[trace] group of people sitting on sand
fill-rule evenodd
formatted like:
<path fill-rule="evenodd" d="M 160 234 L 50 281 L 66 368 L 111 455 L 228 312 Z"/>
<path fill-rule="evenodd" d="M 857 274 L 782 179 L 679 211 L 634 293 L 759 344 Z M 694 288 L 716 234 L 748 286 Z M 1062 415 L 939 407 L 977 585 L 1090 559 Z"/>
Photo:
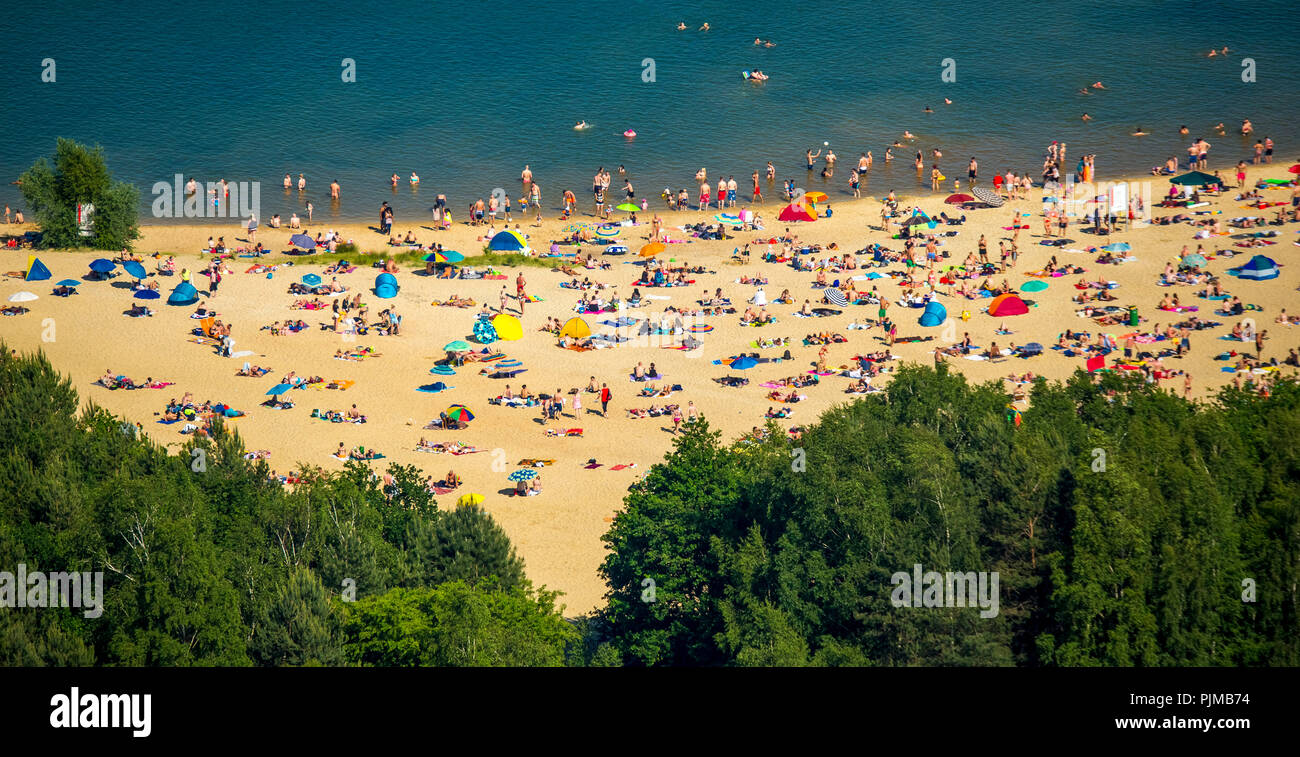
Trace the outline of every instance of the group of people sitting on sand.
<path fill-rule="evenodd" d="M 379 453 L 373 449 L 358 445 L 350 450 L 345 450 L 345 444 L 341 441 L 334 455 L 337 459 L 368 460 L 383 458 L 383 454 Z"/>
<path fill-rule="evenodd" d="M 355 423 L 367 423 L 367 417 L 358 410 L 356 404 L 352 404 L 348 410 L 343 411 L 327 410 L 325 411 L 313 410 L 311 417 L 338 423 L 344 422 Z"/>

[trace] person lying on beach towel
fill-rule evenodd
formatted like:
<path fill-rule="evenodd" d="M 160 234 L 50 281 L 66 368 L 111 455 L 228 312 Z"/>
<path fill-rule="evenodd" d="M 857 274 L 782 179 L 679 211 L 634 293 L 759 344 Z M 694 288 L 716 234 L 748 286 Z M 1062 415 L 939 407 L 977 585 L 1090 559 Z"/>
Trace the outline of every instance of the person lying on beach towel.
<path fill-rule="evenodd" d="M 545 430 L 545 435 L 549 437 L 583 437 L 583 429 L 579 428 L 563 429 L 555 429 L 549 428 Z"/>

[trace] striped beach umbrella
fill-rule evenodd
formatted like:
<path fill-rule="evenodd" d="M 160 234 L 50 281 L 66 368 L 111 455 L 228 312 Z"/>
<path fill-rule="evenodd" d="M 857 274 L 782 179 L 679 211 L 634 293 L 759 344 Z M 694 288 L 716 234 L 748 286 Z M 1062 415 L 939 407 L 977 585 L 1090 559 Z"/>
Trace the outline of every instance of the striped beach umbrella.
<path fill-rule="evenodd" d="M 449 263 L 461 262 L 465 259 L 464 255 L 454 250 L 438 250 L 428 254 L 423 258 L 424 262 Z"/>
<path fill-rule="evenodd" d="M 976 187 L 971 191 L 977 200 L 993 207 L 999 207 L 1004 204 L 1005 200 L 991 189 L 984 187 Z"/>
<path fill-rule="evenodd" d="M 826 301 L 837 306 L 842 307 L 847 306 L 847 297 L 840 289 L 833 287 L 827 287 L 821 291 Z"/>
<path fill-rule="evenodd" d="M 451 405 L 446 412 L 448 417 L 454 420 L 467 422 L 472 421 L 475 417 L 468 407 L 461 405 Z"/>

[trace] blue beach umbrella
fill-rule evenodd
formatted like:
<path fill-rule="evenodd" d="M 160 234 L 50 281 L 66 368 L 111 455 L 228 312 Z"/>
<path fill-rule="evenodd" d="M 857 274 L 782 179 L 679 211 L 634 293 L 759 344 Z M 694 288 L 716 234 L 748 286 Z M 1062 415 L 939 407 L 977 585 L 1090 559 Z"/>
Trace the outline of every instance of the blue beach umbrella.
<path fill-rule="evenodd" d="M 1112 252 L 1127 252 L 1132 249 L 1130 244 L 1125 242 L 1117 242 L 1101 247 L 1101 250 Z"/>
<path fill-rule="evenodd" d="M 145 279 L 148 275 L 146 270 L 139 262 L 133 261 L 129 261 L 122 265 L 123 269 L 132 277 L 138 279 Z"/>
<path fill-rule="evenodd" d="M 508 480 L 516 482 L 532 480 L 538 476 L 537 470 L 530 468 L 521 468 L 508 475 Z"/>
<path fill-rule="evenodd" d="M 295 234 L 290 239 L 291 244 L 303 249 L 314 250 L 316 247 L 316 243 L 310 236 L 303 234 Z"/>
<path fill-rule="evenodd" d="M 58 287 L 59 286 L 77 287 L 81 283 L 83 283 L 78 280 L 72 279 L 65 279 L 57 282 Z"/>
<path fill-rule="evenodd" d="M 483 344 L 490 344 L 498 340 L 499 336 L 495 328 L 491 322 L 486 320 L 479 320 L 474 324 L 473 331 L 474 338 L 479 342 Z"/>
<path fill-rule="evenodd" d="M 319 275 L 313 273 L 302 276 L 301 280 L 303 284 L 310 287 L 314 287 L 318 286 L 323 282 Z"/>
<path fill-rule="evenodd" d="M 758 363 L 756 359 L 748 356 L 742 356 L 730 362 L 728 367 L 738 370 L 747 370 L 755 367 Z"/>
<path fill-rule="evenodd" d="M 292 385 L 287 383 L 282 383 L 273 387 L 265 393 L 266 395 L 277 396 L 286 392 L 293 387 Z"/>
<path fill-rule="evenodd" d="M 92 261 L 89 265 L 89 269 L 97 273 L 106 274 L 114 270 L 115 265 L 111 260 L 100 258 Z"/>
<path fill-rule="evenodd" d="M 140 289 L 135 292 L 134 298 L 144 300 L 160 299 L 161 295 L 158 291 L 149 289 Z"/>

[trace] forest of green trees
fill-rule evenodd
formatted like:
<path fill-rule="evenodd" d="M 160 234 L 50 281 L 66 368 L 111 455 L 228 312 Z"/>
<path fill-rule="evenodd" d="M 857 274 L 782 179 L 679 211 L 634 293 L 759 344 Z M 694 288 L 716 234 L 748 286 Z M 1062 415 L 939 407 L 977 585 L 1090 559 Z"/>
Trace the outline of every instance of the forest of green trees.
<path fill-rule="evenodd" d="M 1005 394 L 998 385 L 974 386 L 944 368 L 904 367 L 883 393 L 836 407 L 795 442 L 776 432 L 765 442 L 726 445 L 704 420 L 692 425 L 630 491 L 606 538 L 607 604 L 589 616 L 565 618 L 560 595 L 532 584 L 503 531 L 479 508 L 440 507 L 421 486 L 422 474 L 412 466 L 389 466 L 395 484 L 386 491 L 370 469 L 355 463 L 287 489 L 269 480 L 264 462 L 247 462 L 239 436 L 225 431 L 171 454 L 99 408 L 80 410 L 77 392 L 41 355 L 13 356 L 3 347 L 0 369 L 0 569 L 104 571 L 104 612 L 92 619 L 75 608 L 0 609 L 0 665 L 757 666 L 851 665 L 1244 666 L 1300 664 L 1297 618 L 1300 567 L 1300 385 L 1283 381 L 1265 398 L 1229 389 L 1209 403 L 1193 403 L 1119 376 L 1078 374 L 1065 385 L 1038 382 L 1019 426 L 1008 419 Z M 934 571 L 990 571 L 1000 576 L 999 613 L 982 618 L 979 608 L 894 607 L 891 576 L 916 564 Z M 204 445 L 202 472 L 192 469 L 194 445 Z"/>

